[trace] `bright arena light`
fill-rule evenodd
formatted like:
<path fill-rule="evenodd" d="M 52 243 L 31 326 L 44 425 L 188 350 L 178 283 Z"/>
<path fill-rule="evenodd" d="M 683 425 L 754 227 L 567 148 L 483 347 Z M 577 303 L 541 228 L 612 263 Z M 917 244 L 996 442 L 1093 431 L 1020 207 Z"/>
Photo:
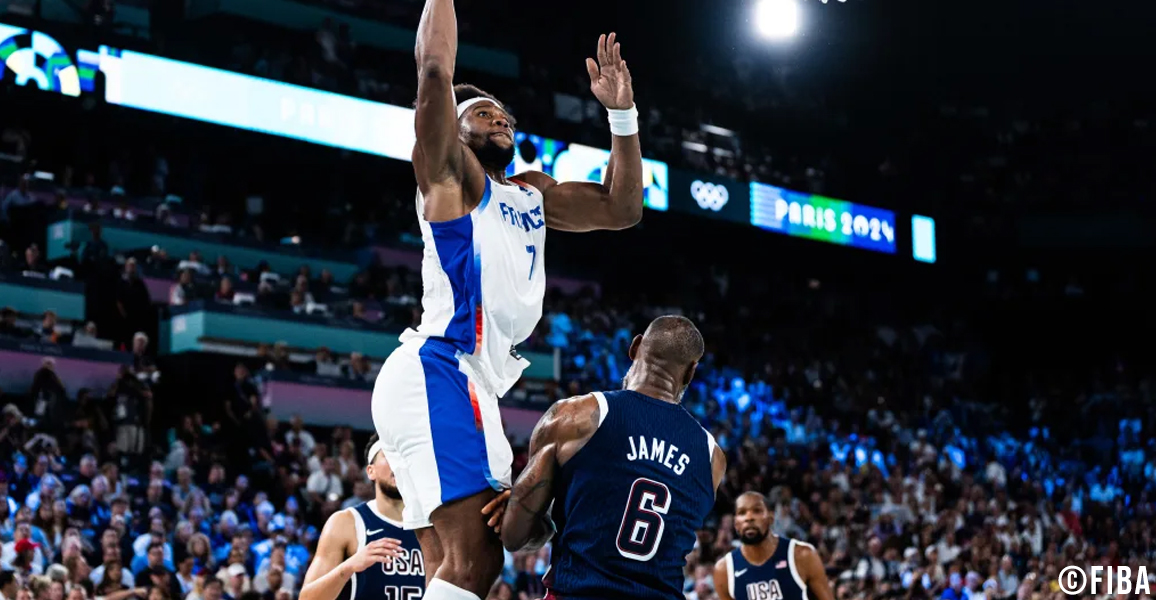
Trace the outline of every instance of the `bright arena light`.
<path fill-rule="evenodd" d="M 755 21 L 759 32 L 765 37 L 772 39 L 786 39 L 794 36 L 798 28 L 799 22 L 799 13 L 798 0 L 760 0 L 756 7 Z"/>

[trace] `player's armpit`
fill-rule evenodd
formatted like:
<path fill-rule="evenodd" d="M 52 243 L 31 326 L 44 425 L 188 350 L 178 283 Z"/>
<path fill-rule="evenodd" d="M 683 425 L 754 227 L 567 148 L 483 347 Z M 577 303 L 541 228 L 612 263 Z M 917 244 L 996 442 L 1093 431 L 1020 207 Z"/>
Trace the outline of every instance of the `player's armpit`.
<path fill-rule="evenodd" d="M 834 600 L 833 592 L 820 556 L 813 546 L 798 543 L 795 548 L 795 558 L 796 566 L 807 588 L 808 596 L 820 600 Z"/>
<path fill-rule="evenodd" d="M 733 600 L 729 588 L 729 576 L 726 565 L 726 554 L 716 562 L 713 573 L 714 582 L 716 594 L 719 600 Z"/>
<path fill-rule="evenodd" d="M 725 475 L 727 467 L 727 461 L 725 453 L 720 446 L 715 446 L 712 452 L 712 474 L 714 489 L 717 491 Z"/>

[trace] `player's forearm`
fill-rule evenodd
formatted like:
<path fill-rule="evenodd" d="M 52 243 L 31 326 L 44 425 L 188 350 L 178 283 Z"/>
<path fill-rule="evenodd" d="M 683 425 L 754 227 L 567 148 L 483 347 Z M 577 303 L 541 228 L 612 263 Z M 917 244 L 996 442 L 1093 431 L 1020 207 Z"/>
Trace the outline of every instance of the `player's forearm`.
<path fill-rule="evenodd" d="M 501 538 L 504 546 L 511 551 L 516 551 L 541 538 L 552 536 L 552 528 L 547 534 L 546 515 L 553 497 L 553 468 L 556 457 L 555 447 L 552 443 L 534 454 L 514 486 L 501 527 Z"/>
<path fill-rule="evenodd" d="M 418 30 L 415 57 L 420 76 L 433 77 L 444 77 L 452 81 L 457 50 L 457 26 L 453 0 L 426 0 Z"/>
<path fill-rule="evenodd" d="M 352 578 L 355 573 L 348 559 L 317 579 L 304 585 L 299 594 L 299 600 L 335 600 L 348 581 Z"/>
<path fill-rule="evenodd" d="M 643 209 L 643 170 L 639 136 L 635 135 L 623 136 L 612 135 L 612 146 L 604 184 L 607 188 L 610 201 L 610 208 L 618 224 L 623 227 L 633 226 L 641 220 Z"/>

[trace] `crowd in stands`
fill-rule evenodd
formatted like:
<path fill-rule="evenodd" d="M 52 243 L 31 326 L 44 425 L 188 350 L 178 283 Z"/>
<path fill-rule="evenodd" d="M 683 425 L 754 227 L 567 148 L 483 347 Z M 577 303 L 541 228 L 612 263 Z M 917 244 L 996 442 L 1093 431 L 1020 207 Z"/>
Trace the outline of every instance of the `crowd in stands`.
<path fill-rule="evenodd" d="M 959 331 L 923 323 L 900 325 L 858 323 L 851 333 L 822 334 L 834 325 L 817 318 L 802 332 L 766 324 L 754 326 L 777 342 L 741 361 L 725 349 L 752 330 L 721 321 L 704 303 L 685 305 L 712 343 L 683 404 L 710 429 L 731 460 L 716 508 L 687 564 L 685 592 L 695 600 L 713 598 L 710 565 L 736 542 L 729 513 L 736 496 L 747 489 L 768 493 L 775 508 L 775 532 L 815 543 L 840 598 L 1058 598 L 1056 573 L 1067 564 L 1139 565 L 1155 560 L 1156 472 L 1151 373 L 1131 364 L 1105 379 L 1078 379 L 1055 394 L 1020 398 L 1016 406 L 997 407 L 971 395 L 979 355 L 956 344 Z M 0 535 L 5 543 L 4 562 L 19 590 L 72 597 L 228 598 L 285 598 L 298 590 L 321 523 L 333 511 L 371 497 L 359 450 L 364 431 L 308 429 L 298 418 L 283 424 L 268 416 L 254 371 L 240 363 L 233 373 L 234 393 L 220 407 L 196 406 L 171 424 L 151 421 L 158 376 L 141 337 L 137 359 L 109 391 L 83 389 L 73 401 L 47 362 L 26 394 L 7 395 L 0 438 L 4 498 L 0 505 Z M 529 347 L 562 351 L 564 394 L 616 386 L 628 367 L 624 348 L 650 317 L 665 309 L 581 295 L 550 297 L 548 313 Z M 539 598 L 548 550 L 510 556 L 493 598 Z M 371 378 L 369 365 L 342 367 L 324 347 L 305 368 L 323 375 L 351 377 L 358 368 Z M 1069 407 L 1075 397 L 1077 418 L 1091 435 L 1077 437 L 1050 409 Z M 267 360 L 277 368 L 289 368 L 285 347 L 273 347 Z M 719 277 L 711 284 L 722 298 L 741 282 Z M 780 297 L 778 305 L 808 310 L 798 298 Z M 793 346 L 808 338 L 810 349 Z"/>
<path fill-rule="evenodd" d="M 686 565 L 687 600 L 713 599 L 710 565 L 736 542 L 729 513 L 736 496 L 747 489 L 768 493 L 775 508 L 775 531 L 816 545 L 840 600 L 908 598 L 1051 600 L 1058 598 L 1057 571 L 1068 564 L 1151 565 L 1156 557 L 1156 418 L 1151 363 L 1111 353 L 1075 357 L 1061 377 L 1013 364 L 1013 376 L 994 377 L 990 353 L 1003 339 L 977 339 L 968 316 L 876 319 L 857 313 L 866 291 L 827 291 L 817 280 L 788 290 L 763 272 L 709 270 L 675 302 L 619 290 L 550 295 L 542 323 L 526 348 L 560 353 L 562 370 L 557 397 L 617 387 L 627 369 L 629 340 L 657 313 L 679 311 L 699 322 L 710 349 L 683 401 L 727 451 L 730 467 L 716 507 Z M 378 365 L 364 355 L 337 356 L 329 349 L 263 345 L 231 371 L 204 375 L 227 382 L 231 393 L 156 417 L 172 396 L 154 356 L 158 312 L 143 278 L 171 281 L 165 305 L 219 302 L 401 329 L 420 318 L 420 276 L 406 269 L 371 266 L 344 282 L 326 270 L 274 273 L 268 264 L 235 264 L 227 254 L 170 256 L 162 246 L 113 252 L 101 238 L 101 222 L 129 222 L 281 251 L 299 246 L 310 219 L 282 222 L 211 202 L 186 204 L 169 176 L 183 168 L 154 147 L 142 161 L 117 158 L 79 171 L 62 167 L 49 185 L 27 175 L 36 159 L 31 133 L 13 125 L 0 134 L 4 155 L 21 164 L 20 175 L 7 178 L 0 214 L 0 269 L 36 277 L 67 263 L 86 284 L 86 322 L 62 323 L 56 314 L 0 310 L 0 337 L 58 344 L 120 348 L 133 359 L 108 389 L 69 390 L 49 359 L 23 388 L 0 390 L 0 595 L 5 599 L 289 600 L 298 591 L 321 525 L 331 512 L 372 498 L 361 450 L 366 432 L 276 421 L 263 399 L 261 371 L 281 369 L 372 382 Z M 684 143 L 705 144 L 701 123 L 725 124 L 693 105 L 647 107 L 645 143 L 650 154 L 678 165 L 810 191 L 889 190 L 952 204 L 963 198 L 994 207 L 1039 203 L 1086 204 L 1152 196 L 1143 152 L 1122 156 L 1118 148 L 1154 148 L 1151 123 L 1139 113 L 1049 118 L 945 107 L 910 128 L 920 132 L 885 154 L 782 154 L 747 134 L 726 155 L 687 150 Z M 354 43 L 340 23 L 326 22 L 303 55 L 280 45 L 238 47 L 228 66 L 247 73 L 409 105 L 413 78 L 377 71 L 390 65 Z M 557 93 L 587 98 L 579 82 L 559 82 L 539 65 L 526 64 L 529 85 L 491 90 L 507 97 L 525 122 L 559 122 Z M 412 230 L 412 190 L 407 188 L 371 219 L 343 213 L 316 226 L 337 228 L 345 247 L 362 248 L 384 228 L 394 235 Z M 550 549 L 510 555 L 493 599 L 541 598 Z M 61 208 L 91 223 L 91 238 L 68 260 L 48 265 L 41 253 L 45 229 Z M 602 143 L 606 132 L 581 117 L 584 132 L 554 124 L 572 140 Z M 1086 290 L 1066 280 L 1050 292 L 1026 294 L 1076 301 Z M 760 111 L 777 98 L 751 86 L 745 111 Z M 379 17 L 410 19 L 419 2 L 400 2 Z M 378 3 L 341 1 L 341 7 L 375 11 Z"/>

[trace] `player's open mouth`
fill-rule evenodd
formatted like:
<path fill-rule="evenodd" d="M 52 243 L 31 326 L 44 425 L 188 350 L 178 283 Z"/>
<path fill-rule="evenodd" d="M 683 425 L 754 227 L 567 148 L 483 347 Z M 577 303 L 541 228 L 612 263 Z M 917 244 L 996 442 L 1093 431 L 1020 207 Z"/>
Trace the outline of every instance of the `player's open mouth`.
<path fill-rule="evenodd" d="M 505 137 L 512 140 L 512 135 L 507 132 L 495 132 L 491 134 L 490 133 L 491 137 L 496 136 L 500 136 Z"/>

